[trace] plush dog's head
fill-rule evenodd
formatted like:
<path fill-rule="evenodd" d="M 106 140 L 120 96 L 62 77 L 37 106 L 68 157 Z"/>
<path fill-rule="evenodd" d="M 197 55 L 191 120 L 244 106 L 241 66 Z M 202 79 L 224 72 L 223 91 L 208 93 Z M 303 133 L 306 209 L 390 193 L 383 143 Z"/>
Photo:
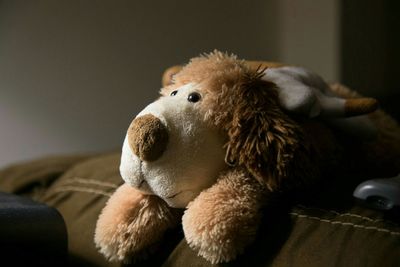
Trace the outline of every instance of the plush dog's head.
<path fill-rule="evenodd" d="M 164 199 L 172 207 L 184 207 L 202 191 L 214 184 L 220 172 L 228 168 L 242 168 L 261 183 L 272 189 L 278 186 L 281 179 L 288 175 L 293 157 L 301 147 L 302 132 L 299 126 L 282 111 L 278 104 L 278 96 L 273 83 L 261 79 L 263 70 L 251 68 L 235 57 L 218 52 L 214 52 L 191 60 L 180 72 L 175 75 L 172 83 L 161 90 L 161 97 L 141 111 L 130 125 L 124 143 L 120 169 L 123 179 L 131 185 L 148 194 L 155 194 Z"/>
<path fill-rule="evenodd" d="M 155 194 L 164 199 L 171 207 L 184 207 L 204 189 L 211 186 L 215 181 L 218 174 L 224 167 L 224 136 L 218 128 L 211 125 L 205 120 L 200 107 L 205 97 L 200 87 L 192 82 L 184 85 L 176 87 L 174 91 L 162 96 L 157 100 L 149 105 L 134 119 L 129 128 L 124 143 L 120 169 L 123 179 L 131 185 L 146 193 Z"/>

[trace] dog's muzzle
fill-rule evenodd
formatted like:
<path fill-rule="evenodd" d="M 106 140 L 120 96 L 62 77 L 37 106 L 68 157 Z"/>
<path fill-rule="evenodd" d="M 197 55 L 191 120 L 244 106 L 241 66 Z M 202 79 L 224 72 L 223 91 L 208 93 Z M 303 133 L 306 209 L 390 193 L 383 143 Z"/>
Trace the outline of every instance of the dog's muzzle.
<path fill-rule="evenodd" d="M 130 147 L 133 153 L 137 156 L 143 161 L 154 161 L 161 157 L 161 156 L 165 150 L 168 143 L 168 131 L 165 125 L 158 118 L 151 114 L 148 114 L 135 118 L 132 122 L 128 130 L 128 139 Z"/>

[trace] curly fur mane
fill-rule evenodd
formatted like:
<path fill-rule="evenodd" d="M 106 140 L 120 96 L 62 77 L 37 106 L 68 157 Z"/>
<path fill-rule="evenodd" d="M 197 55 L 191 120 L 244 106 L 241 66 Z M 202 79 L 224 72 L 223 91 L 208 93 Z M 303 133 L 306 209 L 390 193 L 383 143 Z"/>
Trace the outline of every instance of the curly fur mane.
<path fill-rule="evenodd" d="M 214 51 L 213 53 L 194 58 L 173 78 L 173 84 L 163 89 L 162 93 L 166 94 L 175 88 L 191 82 L 198 83 L 207 94 L 201 106 L 207 120 L 227 133 L 228 140 L 225 145 L 226 153 L 226 161 L 228 165 L 247 169 L 252 176 L 271 190 L 281 187 L 287 177 L 306 177 L 304 170 L 312 170 L 311 164 L 305 155 L 309 153 L 302 129 L 298 124 L 282 111 L 279 105 L 275 84 L 261 79 L 264 69 L 259 68 L 253 69 L 247 66 L 244 61 L 238 60 L 236 56 Z M 292 181 L 296 183 L 301 181 Z"/>

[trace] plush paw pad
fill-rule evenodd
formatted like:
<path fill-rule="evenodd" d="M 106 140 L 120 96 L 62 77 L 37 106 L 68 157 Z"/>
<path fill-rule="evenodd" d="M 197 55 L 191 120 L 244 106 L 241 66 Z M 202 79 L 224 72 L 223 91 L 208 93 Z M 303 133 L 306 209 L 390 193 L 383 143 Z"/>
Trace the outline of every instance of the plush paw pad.
<path fill-rule="evenodd" d="M 133 201 L 122 203 L 117 196 L 111 198 L 99 217 L 96 228 L 95 235 L 95 242 L 101 253 L 105 255 L 110 261 L 117 261 L 130 262 L 132 258 L 136 259 L 145 257 L 154 246 L 157 241 L 161 239 L 166 229 L 176 225 L 176 217 L 168 206 L 160 199 L 154 196 L 145 196 L 141 195 Z"/>

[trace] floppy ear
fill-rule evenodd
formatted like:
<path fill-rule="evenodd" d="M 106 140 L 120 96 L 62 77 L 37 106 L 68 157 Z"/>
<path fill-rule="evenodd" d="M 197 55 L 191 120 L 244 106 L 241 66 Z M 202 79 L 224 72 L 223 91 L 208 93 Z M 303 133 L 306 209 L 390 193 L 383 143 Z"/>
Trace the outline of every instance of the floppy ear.
<path fill-rule="evenodd" d="M 173 76 L 179 72 L 183 67 L 179 65 L 174 66 L 170 67 L 169 68 L 165 70 L 162 76 L 162 86 L 164 87 L 169 85 L 172 84 L 173 80 Z"/>
<path fill-rule="evenodd" d="M 293 166 L 292 162 L 299 150 L 304 149 L 302 142 L 303 138 L 303 132 L 299 125 L 287 116 L 282 110 L 279 105 L 277 92 L 274 84 L 270 82 L 261 80 L 263 70 L 249 71 L 234 88 L 228 89 L 225 85 L 220 96 L 224 99 L 219 99 L 219 105 L 226 110 L 230 110 L 230 112 L 225 112 L 224 127 L 228 134 L 229 140 L 226 144 L 226 156 L 225 160 L 227 164 L 246 168 L 259 182 L 265 185 L 271 190 L 277 189 L 281 184 L 282 180 L 289 175 Z"/>

